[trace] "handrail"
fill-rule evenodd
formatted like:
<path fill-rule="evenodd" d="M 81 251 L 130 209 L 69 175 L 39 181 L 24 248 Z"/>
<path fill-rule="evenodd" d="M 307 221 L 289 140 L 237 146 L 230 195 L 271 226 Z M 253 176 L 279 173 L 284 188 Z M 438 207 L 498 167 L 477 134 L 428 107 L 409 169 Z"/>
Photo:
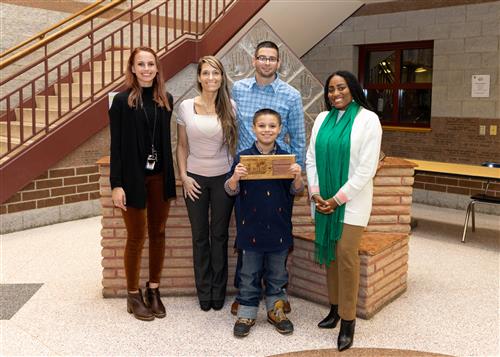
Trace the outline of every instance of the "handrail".
<path fill-rule="evenodd" d="M 90 10 L 107 0 L 96 0 L 96 2 L 85 7 L 77 12 L 46 29 L 34 35 L 26 40 L 7 50 L 1 53 L 0 54 L 0 58 L 4 57 L 10 53 L 15 51 L 18 49 L 23 47 L 28 44 L 37 39 L 43 39 L 47 33 L 51 32 L 57 28 Z"/>
<path fill-rule="evenodd" d="M 149 0 L 130 1 L 130 5 L 98 24 L 96 17 L 122 3 L 128 3 L 123 0 L 111 0 L 113 1 L 74 23 L 1 62 L 1 68 L 7 67 L 15 59 L 39 49 L 43 51 L 38 57 L 28 55 L 25 59 L 37 58 L 20 69 L 5 73 L 0 82 L 3 94 L 0 98 L 0 169 L 25 149 L 57 128 L 62 123 L 70 120 L 78 114 L 79 110 L 101 100 L 111 87 L 116 88 L 124 78 L 128 50 L 138 46 L 148 46 L 155 49 L 161 56 L 190 39 L 198 41 L 236 1 L 232 0 L 223 0 L 221 7 L 208 4 L 208 12 L 201 13 L 201 2 L 212 2 L 221 0 L 167 0 L 152 4 Z M 184 26 L 185 19 L 192 16 L 197 19 L 196 32 L 192 28 L 191 23 Z M 68 34 L 73 30 L 86 29 L 75 37 Z M 144 8 L 144 13 L 135 11 Z M 62 38 L 68 41 L 54 41 Z M 48 47 L 56 43 L 58 47 Z M 191 13 L 195 8 L 197 13 Z"/>
<path fill-rule="evenodd" d="M 104 6 L 91 13 L 67 27 L 47 37 L 39 42 L 16 54 L 1 62 L 0 63 L 0 70 L 11 64 L 17 61 L 40 48 L 49 43 L 59 38 L 84 24 L 92 19 L 126 1 L 127 0 L 114 0 L 109 4 Z"/>
<path fill-rule="evenodd" d="M 107 25 L 107 23 L 103 23 L 80 35 L 89 38 L 93 32 L 97 31 L 101 29 Z M 14 73 L 9 76 L 0 78 L 0 86 L 10 81 L 18 76 L 18 73 Z M 46 60 L 43 58 L 39 58 L 41 59 L 36 60 L 25 67 L 25 70 L 28 70 L 38 65 L 42 64 Z M 124 13 L 119 13 L 112 16 L 107 21 L 115 21 L 124 15 Z M 143 0 L 142 2 L 134 4 L 131 10 L 133 10 L 138 7 L 146 3 L 151 0 Z M 67 43 L 61 47 L 59 47 L 58 51 L 63 51 L 70 47 L 74 43 Z M 126 23 L 123 27 L 129 26 Z M 127 0 L 119 0 L 123 2 Z M 8 93 L 11 94 L 13 93 Z"/>

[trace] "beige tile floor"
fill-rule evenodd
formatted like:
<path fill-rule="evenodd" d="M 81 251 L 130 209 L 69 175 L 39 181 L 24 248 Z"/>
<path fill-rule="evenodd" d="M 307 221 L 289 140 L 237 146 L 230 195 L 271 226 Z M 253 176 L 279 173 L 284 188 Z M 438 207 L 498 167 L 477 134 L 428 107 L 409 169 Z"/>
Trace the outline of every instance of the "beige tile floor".
<path fill-rule="evenodd" d="M 1 258 L 0 283 L 44 283 L 37 293 L 9 320 L 0 321 L 1 335 L 0 355 L 129 355 L 212 356 L 230 355 L 239 356 L 261 356 L 302 350 L 334 348 L 337 331 L 317 330 L 316 323 L 327 313 L 327 308 L 291 296 L 293 311 L 289 316 L 296 325 L 293 336 L 281 336 L 266 322 L 264 309 L 259 310 L 259 320 L 249 336 L 242 340 L 232 337 L 234 317 L 230 315 L 228 302 L 222 311 L 205 313 L 198 309 L 195 297 L 164 297 L 168 317 L 148 323 L 136 320 L 126 313 L 124 299 L 103 299 L 101 295 L 100 236 L 100 216 L 8 234 L 1 237 Z M 469 234 L 467 244 L 460 243 L 464 212 L 414 204 L 413 213 L 418 222 L 410 241 L 410 251 L 408 291 L 368 321 L 358 319 L 354 347 L 391 348 L 425 351 L 460 356 L 499 356 L 499 281 L 500 217 L 478 215 L 476 234 Z"/>

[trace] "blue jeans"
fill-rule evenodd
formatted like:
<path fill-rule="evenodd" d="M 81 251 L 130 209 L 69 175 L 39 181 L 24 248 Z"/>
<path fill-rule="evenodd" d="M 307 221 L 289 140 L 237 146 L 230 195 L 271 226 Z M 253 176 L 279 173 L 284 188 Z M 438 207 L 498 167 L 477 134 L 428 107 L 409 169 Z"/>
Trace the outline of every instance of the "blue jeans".
<path fill-rule="evenodd" d="M 238 317 L 253 319 L 257 317 L 259 302 L 262 291 L 262 286 L 261 282 L 264 278 L 265 286 L 266 305 L 267 311 L 272 310 L 277 300 L 286 300 L 286 295 L 283 288 L 288 283 L 288 274 L 286 268 L 286 261 L 288 253 L 288 248 L 281 251 L 269 253 L 264 253 L 246 250 L 242 250 L 242 264 L 240 272 L 240 277 L 239 292 L 236 300 L 239 302 Z"/>

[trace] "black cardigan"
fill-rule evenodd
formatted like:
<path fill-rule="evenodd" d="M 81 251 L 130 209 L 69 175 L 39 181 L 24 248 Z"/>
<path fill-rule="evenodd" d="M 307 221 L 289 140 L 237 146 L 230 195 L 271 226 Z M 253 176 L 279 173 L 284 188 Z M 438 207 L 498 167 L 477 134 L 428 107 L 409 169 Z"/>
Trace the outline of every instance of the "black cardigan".
<path fill-rule="evenodd" d="M 146 151 L 143 138 L 145 134 L 140 120 L 144 120 L 140 111 L 130 107 L 127 102 L 130 90 L 118 93 L 114 98 L 112 105 L 109 111 L 111 140 L 110 149 L 111 158 L 110 163 L 110 180 L 111 188 L 121 187 L 125 190 L 127 207 L 146 208 L 145 163 Z M 159 107 L 159 129 L 162 136 L 163 167 L 164 177 L 164 201 L 176 198 L 175 181 L 171 144 L 170 122 L 172 111 L 168 111 L 165 107 Z M 173 109 L 173 97 L 167 92 L 168 102 Z"/>

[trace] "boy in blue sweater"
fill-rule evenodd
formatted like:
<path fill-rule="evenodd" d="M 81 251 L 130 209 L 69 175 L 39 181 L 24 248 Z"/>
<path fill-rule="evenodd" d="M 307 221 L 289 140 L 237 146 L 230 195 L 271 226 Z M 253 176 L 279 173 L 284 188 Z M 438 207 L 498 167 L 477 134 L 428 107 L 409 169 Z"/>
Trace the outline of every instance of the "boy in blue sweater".
<path fill-rule="evenodd" d="M 291 334 L 294 326 L 283 311 L 286 296 L 283 287 L 288 283 L 288 275 L 285 264 L 289 249 L 293 243 L 291 221 L 294 195 L 304 189 L 300 166 L 296 163 L 290 166 L 289 173 L 293 175 L 294 179 L 239 180 L 248 174 L 246 167 L 240 163 L 240 155 L 283 155 L 288 153 L 280 148 L 275 141 L 281 130 L 281 116 L 275 110 L 265 108 L 256 112 L 253 119 L 253 129 L 257 139 L 253 146 L 239 153 L 235 158 L 229 178 L 225 184 L 226 193 L 236 197 L 235 210 L 237 226 L 236 247 L 242 251 L 239 292 L 236 299 L 239 303 L 237 318 L 233 331 L 235 336 L 244 337 L 248 335 L 256 319 L 262 288 L 261 280 L 264 279 L 267 314 L 267 319 L 281 334 Z"/>

